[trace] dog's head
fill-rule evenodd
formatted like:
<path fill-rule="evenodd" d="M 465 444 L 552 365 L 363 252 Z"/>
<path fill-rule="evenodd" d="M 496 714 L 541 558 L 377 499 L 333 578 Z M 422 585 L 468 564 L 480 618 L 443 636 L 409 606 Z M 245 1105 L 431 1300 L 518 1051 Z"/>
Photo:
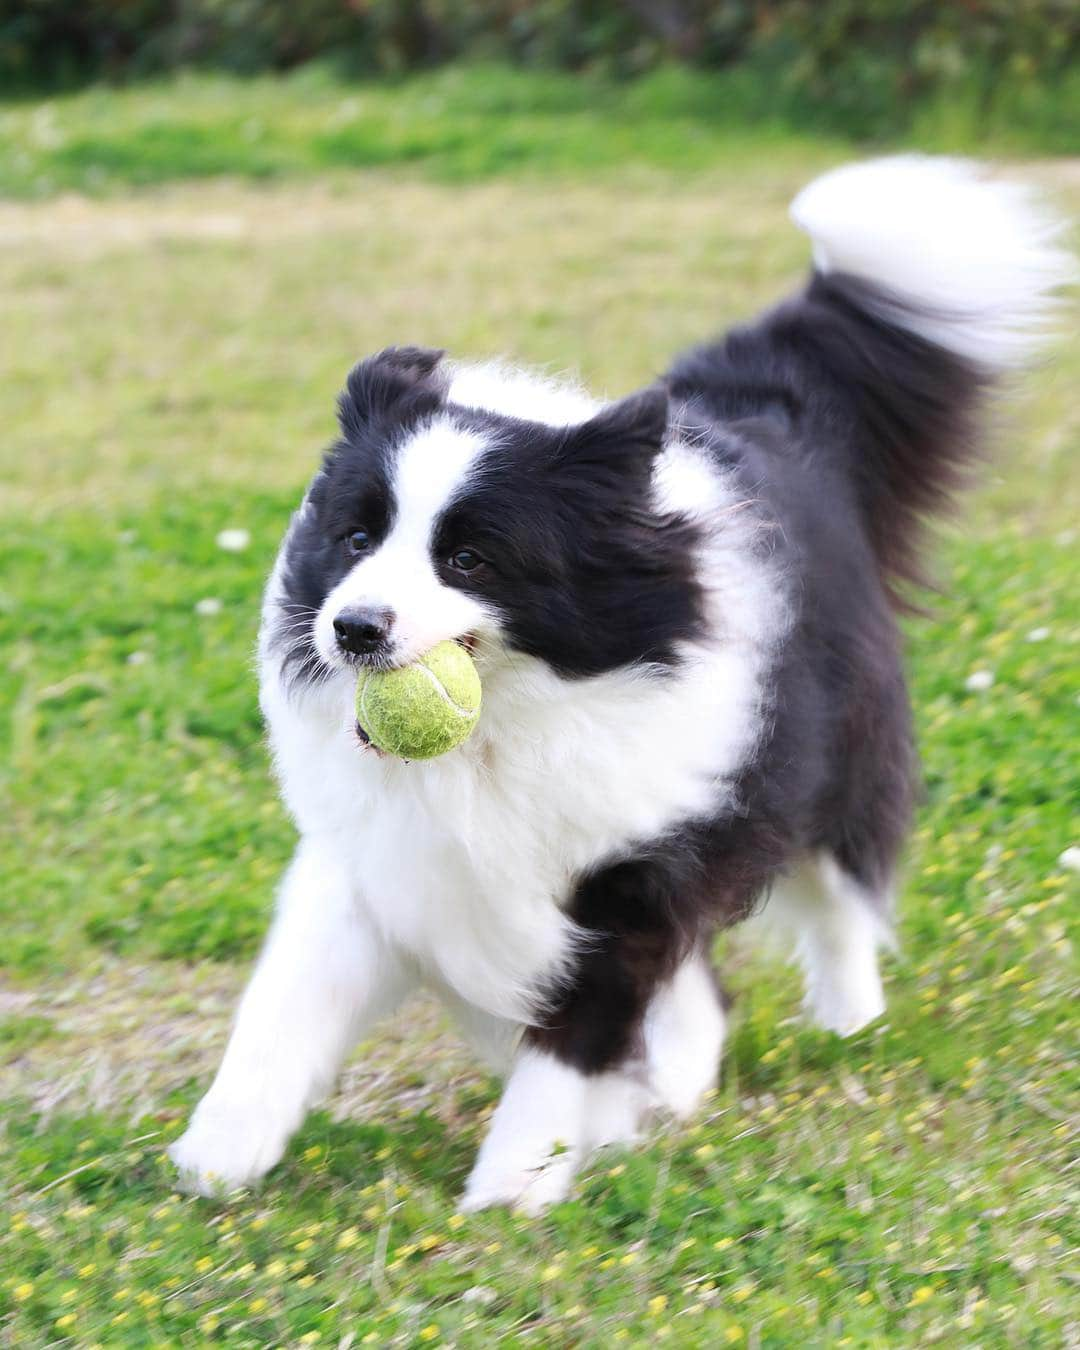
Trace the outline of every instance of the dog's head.
<path fill-rule="evenodd" d="M 361 664 L 391 667 L 409 663 L 447 638 L 476 646 L 487 662 L 517 651 L 540 659 L 565 679 L 586 677 L 634 663 L 672 664 L 677 642 L 695 632 L 700 600 L 693 565 L 696 529 L 685 517 L 658 507 L 652 479 L 668 421 L 668 394 L 658 384 L 569 425 L 552 425 L 455 401 L 456 382 L 437 351 L 394 347 L 362 362 L 351 372 L 339 404 L 341 436 L 328 452 L 289 535 L 280 573 L 279 646 L 289 675 L 302 681 Z"/>

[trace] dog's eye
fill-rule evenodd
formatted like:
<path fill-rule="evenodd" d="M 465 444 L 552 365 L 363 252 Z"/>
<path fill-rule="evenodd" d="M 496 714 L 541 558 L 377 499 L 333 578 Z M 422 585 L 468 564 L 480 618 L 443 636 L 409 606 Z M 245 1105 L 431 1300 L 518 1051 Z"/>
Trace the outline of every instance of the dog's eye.
<path fill-rule="evenodd" d="M 352 531 L 346 538 L 346 547 L 351 554 L 359 554 L 365 552 L 370 548 L 371 540 L 368 532 L 362 528 Z"/>
<path fill-rule="evenodd" d="M 462 548 L 451 554 L 448 560 L 448 564 L 453 570 L 466 574 L 472 573 L 484 565 L 484 559 L 472 549 Z"/>

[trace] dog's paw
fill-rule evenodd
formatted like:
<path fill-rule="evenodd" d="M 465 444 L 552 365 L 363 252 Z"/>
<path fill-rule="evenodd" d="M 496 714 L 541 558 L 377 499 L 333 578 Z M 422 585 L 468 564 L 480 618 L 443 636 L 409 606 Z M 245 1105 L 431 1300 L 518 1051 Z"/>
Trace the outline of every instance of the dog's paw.
<path fill-rule="evenodd" d="M 272 1121 L 248 1111 L 205 1110 L 201 1105 L 196 1111 L 186 1132 L 167 1151 L 178 1173 L 178 1183 L 181 1189 L 207 1196 L 221 1197 L 258 1180 L 281 1159 L 289 1135 L 274 1126 Z"/>
<path fill-rule="evenodd" d="M 820 1027 L 843 1037 L 852 1036 L 883 1015 L 886 1010 L 884 994 L 876 967 L 858 972 L 858 978 L 850 978 L 843 983 L 818 983 L 808 988 L 804 1004 L 806 1013 Z"/>
<path fill-rule="evenodd" d="M 568 1197 L 577 1167 L 578 1157 L 569 1150 L 555 1153 L 533 1168 L 510 1165 L 501 1167 L 490 1162 L 478 1162 L 467 1182 L 459 1207 L 462 1212 L 472 1212 L 495 1207 L 507 1207 L 530 1216 L 536 1216 Z"/>

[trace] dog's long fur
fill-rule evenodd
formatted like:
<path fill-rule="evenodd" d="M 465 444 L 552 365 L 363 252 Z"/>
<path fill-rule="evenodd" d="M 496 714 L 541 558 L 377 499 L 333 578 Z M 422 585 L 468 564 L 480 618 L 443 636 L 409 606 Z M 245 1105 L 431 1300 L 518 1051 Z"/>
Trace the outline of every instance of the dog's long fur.
<path fill-rule="evenodd" d="M 681 356 L 661 382 L 616 404 L 504 367 L 455 366 L 427 349 L 390 349 L 359 364 L 340 399 L 341 431 L 292 521 L 266 591 L 260 646 L 261 692 L 279 779 L 301 836 L 269 941 L 243 1001 L 221 1071 L 172 1156 L 200 1189 L 247 1183 L 269 1169 L 360 1033 L 421 981 L 439 991 L 509 1081 L 463 1198 L 470 1207 L 504 1202 L 535 1210 L 567 1193 L 576 1167 L 597 1144 L 632 1138 L 653 1107 L 689 1113 L 717 1074 L 725 1014 L 706 961 L 711 934 L 760 910 L 786 927 L 805 971 L 808 1009 L 825 1027 L 848 1034 L 884 1010 L 875 950 L 888 931 L 895 869 L 911 811 L 914 755 L 895 612 L 919 572 L 919 522 L 944 504 L 978 448 L 978 416 L 995 379 L 1041 339 L 1050 290 L 1068 271 L 1048 221 L 1022 190 L 983 180 L 971 165 L 910 157 L 839 169 L 806 188 L 792 212 L 813 239 L 815 270 L 803 291 L 755 323 Z M 353 726 L 356 664 L 403 665 L 446 638 L 472 645 L 485 687 L 481 723 L 465 745 L 429 763 L 379 757 Z"/>

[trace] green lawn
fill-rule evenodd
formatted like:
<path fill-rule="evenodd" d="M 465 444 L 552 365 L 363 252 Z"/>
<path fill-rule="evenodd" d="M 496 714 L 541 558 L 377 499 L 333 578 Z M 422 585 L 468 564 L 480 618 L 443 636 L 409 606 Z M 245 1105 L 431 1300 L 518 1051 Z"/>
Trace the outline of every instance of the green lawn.
<path fill-rule="evenodd" d="M 344 82 L 325 66 L 310 65 L 285 77 L 236 78 L 192 73 L 118 89 L 96 87 L 46 100 L 0 103 L 0 195 L 36 199 L 71 189 L 96 195 L 175 180 L 232 174 L 263 181 L 290 177 L 341 176 L 359 167 L 393 167 L 446 183 L 496 177 L 530 178 L 555 172 L 621 177 L 629 164 L 666 168 L 684 177 L 710 169 L 720 158 L 733 166 L 813 162 L 849 143 L 836 135 L 827 141 L 828 110 L 794 93 L 783 79 L 742 67 L 721 72 L 672 67 L 623 83 L 594 74 L 535 71 L 476 64 L 358 85 Z M 993 151 L 1001 155 L 1076 150 L 1075 123 L 1080 114 L 1080 73 L 1074 71 L 1051 91 L 1030 80 L 999 82 L 992 99 L 975 88 L 917 106 L 909 133 L 921 148 L 950 152 Z"/>
<path fill-rule="evenodd" d="M 517 124 L 480 109 L 457 143 L 425 154 L 425 173 L 317 161 L 299 132 L 301 180 L 252 186 L 230 179 L 129 193 L 123 185 L 244 167 L 217 134 L 224 84 L 197 81 L 186 104 L 176 86 L 5 111 L 6 127 L 60 126 L 60 142 L 4 158 L 0 186 L 19 196 L 72 186 L 111 188 L 110 196 L 0 204 L 0 648 L 0 926 L 5 977 L 0 987 L 0 1344 L 486 1345 L 873 1346 L 1059 1347 L 1076 1335 L 1074 1129 L 1077 1111 L 1074 923 L 1078 878 L 1057 860 L 1079 838 L 1077 551 L 1080 353 L 1074 344 L 1033 375 L 1003 418 L 996 469 L 942 547 L 945 591 L 909 630 L 927 784 L 904 890 L 900 953 L 888 962 L 889 1019 L 847 1043 L 801 1025 L 791 973 L 729 943 L 722 962 L 737 1006 L 724 1077 L 701 1120 L 633 1155 L 600 1158 L 575 1199 L 540 1221 L 454 1214 L 454 1204 L 495 1092 L 424 1003 L 359 1056 L 262 1189 L 227 1206 L 173 1196 L 163 1150 L 208 1081 L 292 839 L 270 784 L 250 666 L 260 586 L 285 520 L 332 429 L 333 395 L 356 356 L 397 340 L 575 368 L 613 395 L 649 377 L 679 347 L 777 297 L 801 275 L 806 250 L 783 216 L 790 193 L 840 149 L 761 134 L 686 144 L 692 174 L 673 170 L 669 124 L 581 110 L 580 124 L 613 126 L 602 175 L 568 153 L 509 177 L 495 172 Z M 88 140 L 118 144 L 154 100 L 212 128 L 202 140 L 179 135 L 158 173 L 85 152 Z M 275 146 L 329 114 L 325 89 L 305 112 L 292 85 L 278 124 L 266 81 L 236 89 L 235 126 L 258 115 Z M 1076 164 L 1043 162 L 1020 170 L 1080 207 Z M 239 553 L 215 542 L 230 527 L 251 536 Z M 974 670 L 994 672 L 984 693 L 964 687 Z"/>

